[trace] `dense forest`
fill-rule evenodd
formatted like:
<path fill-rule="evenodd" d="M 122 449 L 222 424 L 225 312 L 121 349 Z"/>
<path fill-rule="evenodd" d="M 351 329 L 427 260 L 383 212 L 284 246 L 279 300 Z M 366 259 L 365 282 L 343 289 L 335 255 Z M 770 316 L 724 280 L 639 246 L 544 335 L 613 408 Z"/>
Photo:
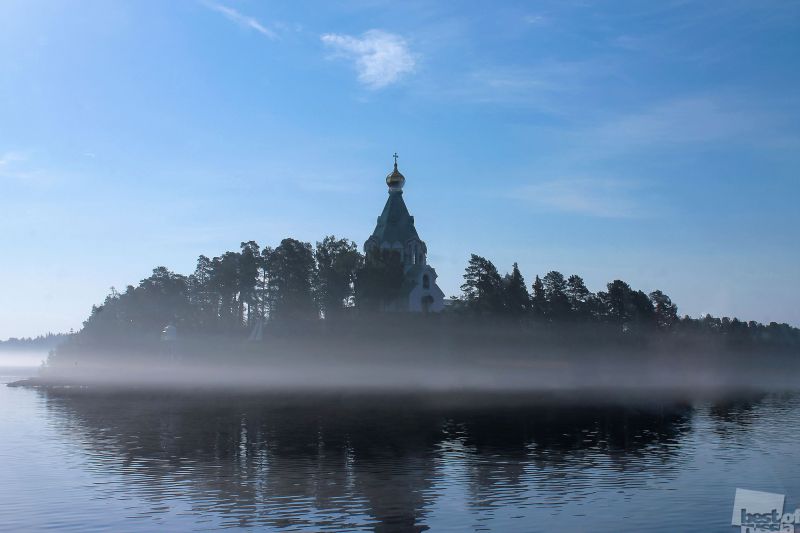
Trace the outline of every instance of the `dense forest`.
<path fill-rule="evenodd" d="M 175 326 L 180 336 L 211 335 L 245 339 L 258 323 L 266 324 L 266 332 L 290 330 L 308 332 L 316 327 L 357 323 L 380 315 L 381 302 L 395 297 L 402 277 L 402 268 L 393 257 L 366 259 L 353 241 L 329 236 L 314 245 L 287 237 L 275 247 L 261 247 L 254 241 L 242 242 L 239 251 L 230 251 L 213 258 L 200 255 L 194 272 L 186 276 L 158 266 L 152 275 L 120 292 L 113 288 L 102 304 L 95 306 L 75 339 L 82 344 L 120 344 L 137 339 L 157 339 L 167 324 Z M 800 330 L 786 324 L 747 322 L 734 318 L 679 316 L 677 305 L 659 289 L 647 294 L 620 280 L 612 280 L 603 291 L 592 293 L 579 276 L 552 271 L 535 277 L 529 286 L 515 263 L 510 272 L 502 276 L 491 260 L 472 254 L 465 269 L 461 294 L 449 300 L 445 312 L 429 319 L 452 323 L 502 324 L 539 331 L 556 328 L 590 326 L 624 335 L 709 335 L 739 346 L 771 346 L 794 352 L 800 349 Z"/>

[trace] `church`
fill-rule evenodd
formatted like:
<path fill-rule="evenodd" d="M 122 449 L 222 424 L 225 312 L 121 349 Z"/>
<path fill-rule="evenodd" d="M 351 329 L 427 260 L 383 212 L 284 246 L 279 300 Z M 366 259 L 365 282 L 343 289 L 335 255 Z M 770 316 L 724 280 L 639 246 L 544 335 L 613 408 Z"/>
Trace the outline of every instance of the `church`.
<path fill-rule="evenodd" d="M 425 242 L 421 240 L 415 228 L 414 217 L 410 215 L 403 198 L 403 189 L 406 179 L 397 167 L 397 154 L 394 154 L 394 170 L 385 177 L 388 188 L 388 198 L 381 214 L 378 218 L 375 229 L 364 245 L 364 251 L 368 258 L 375 255 L 398 254 L 403 270 L 403 281 L 399 296 L 383 305 L 385 311 L 410 312 L 440 312 L 444 307 L 444 293 L 436 283 L 437 275 L 433 267 L 427 264 L 427 248 Z"/>

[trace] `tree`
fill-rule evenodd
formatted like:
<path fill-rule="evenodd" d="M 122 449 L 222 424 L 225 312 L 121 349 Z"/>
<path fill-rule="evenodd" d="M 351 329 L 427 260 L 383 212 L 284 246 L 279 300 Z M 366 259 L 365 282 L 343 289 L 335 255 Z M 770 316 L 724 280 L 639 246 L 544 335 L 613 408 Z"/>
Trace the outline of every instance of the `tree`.
<path fill-rule="evenodd" d="M 258 308 L 258 316 L 262 319 L 268 316 L 269 292 L 269 267 L 268 260 L 273 251 L 271 247 L 266 246 L 261 250 L 261 254 L 258 258 L 258 278 L 255 289 Z"/>
<path fill-rule="evenodd" d="M 604 316 L 607 320 L 620 324 L 628 324 L 637 323 L 643 325 L 651 325 L 656 323 L 656 315 L 654 306 L 649 297 L 643 292 L 639 290 L 635 291 L 626 283 L 620 280 L 615 280 L 607 285 L 608 292 L 602 292 L 598 294 L 603 306 Z"/>
<path fill-rule="evenodd" d="M 95 341 L 116 343 L 126 340 L 138 341 L 156 338 L 167 324 L 172 324 L 181 329 L 191 329 L 193 325 L 193 308 L 188 295 L 188 279 L 163 267 L 157 267 L 149 277 L 142 280 L 137 287 L 128 286 L 125 292 L 121 294 L 114 289 L 101 306 L 93 306 L 91 314 L 84 324 L 81 336 Z"/>
<path fill-rule="evenodd" d="M 464 281 L 461 287 L 464 299 L 467 303 L 468 308 L 475 312 L 492 314 L 501 312 L 503 308 L 503 290 L 502 281 L 496 268 L 488 259 L 472 254 L 465 270 Z"/>
<path fill-rule="evenodd" d="M 595 297 L 586 287 L 584 281 L 580 276 L 573 274 L 567 280 L 565 293 L 573 316 L 580 320 L 586 320 L 592 317 Z"/>
<path fill-rule="evenodd" d="M 270 272 L 269 285 L 269 291 L 271 319 L 284 320 L 317 318 L 318 314 L 313 297 L 312 288 L 312 280 L 315 275 L 315 265 L 311 244 L 288 238 L 282 240 L 280 244 L 270 255 L 268 261 L 268 267 Z"/>
<path fill-rule="evenodd" d="M 507 313 L 512 316 L 517 317 L 525 315 L 531 309 L 531 300 L 525 284 L 524 279 L 519 270 L 517 262 L 515 262 L 512 269 L 512 273 L 506 275 L 503 281 L 503 291 L 504 307 Z"/>
<path fill-rule="evenodd" d="M 663 329 L 669 329 L 678 322 L 678 312 L 677 307 L 666 294 L 659 290 L 657 290 L 650 293 L 649 297 L 654 307 L 656 322 L 657 326 Z"/>
<path fill-rule="evenodd" d="M 532 309 L 534 316 L 541 318 L 545 317 L 547 310 L 547 300 L 545 294 L 544 284 L 538 275 L 536 275 L 535 280 L 532 286 L 532 290 L 533 292 L 531 302 Z"/>
<path fill-rule="evenodd" d="M 238 280 L 239 301 L 238 304 L 238 317 L 239 323 L 245 322 L 248 328 L 253 324 L 258 315 L 258 298 L 256 290 L 259 279 L 260 257 L 260 247 L 254 240 L 240 243 L 241 251 L 239 257 Z M 244 319 L 244 310 L 246 304 L 247 312 L 246 323 Z"/>
<path fill-rule="evenodd" d="M 647 294 L 640 290 L 632 291 L 630 296 L 631 300 L 632 314 L 632 319 L 636 322 L 643 325 L 656 325 L 656 315 L 654 306 Z"/>
<path fill-rule="evenodd" d="M 631 320 L 632 316 L 631 303 L 631 295 L 632 291 L 629 285 L 623 281 L 619 280 L 615 280 L 607 285 L 607 292 L 599 292 L 598 296 L 602 304 L 604 317 L 608 320 L 619 324 L 623 324 Z"/>
<path fill-rule="evenodd" d="M 363 264 L 363 257 L 359 252 L 355 242 L 344 239 L 338 239 L 334 236 L 328 236 L 316 244 L 315 256 L 317 268 L 317 276 L 315 282 L 315 294 L 325 318 L 333 317 L 349 304 L 352 304 L 356 274 Z"/>
<path fill-rule="evenodd" d="M 197 322 L 196 326 L 207 330 L 217 325 L 219 299 L 214 293 L 210 283 L 212 275 L 212 262 L 206 255 L 199 255 L 194 273 L 189 276 L 188 281 L 189 295 L 190 303 L 196 308 Z"/>
<path fill-rule="evenodd" d="M 137 291 L 142 324 L 150 324 L 160 332 L 163 327 L 169 323 L 182 323 L 190 316 L 190 305 L 188 297 L 188 282 L 185 276 L 173 272 L 162 266 L 154 269 L 151 276 L 141 281 Z"/>
<path fill-rule="evenodd" d="M 557 321 L 565 319 L 569 317 L 571 309 L 566 293 L 567 289 L 567 283 L 562 274 L 557 271 L 549 271 L 542 280 L 546 302 L 546 316 L 551 320 Z"/>
<path fill-rule="evenodd" d="M 356 307 L 361 311 L 368 311 L 373 312 L 385 309 L 390 303 L 395 301 L 400 297 L 404 280 L 404 270 L 399 252 L 392 250 L 383 250 L 368 253 L 361 268 L 357 271 L 354 286 Z"/>
<path fill-rule="evenodd" d="M 221 256 L 213 258 L 211 262 L 211 277 L 209 284 L 218 301 L 218 316 L 220 323 L 226 331 L 230 331 L 242 328 L 239 311 L 239 290 L 240 286 L 239 277 L 240 254 L 235 252 L 226 252 Z"/>

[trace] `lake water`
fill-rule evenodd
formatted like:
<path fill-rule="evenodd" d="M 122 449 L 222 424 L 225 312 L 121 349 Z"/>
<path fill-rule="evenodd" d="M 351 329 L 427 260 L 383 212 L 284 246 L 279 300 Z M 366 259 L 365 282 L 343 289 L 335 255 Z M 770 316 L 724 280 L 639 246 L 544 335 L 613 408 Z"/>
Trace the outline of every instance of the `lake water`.
<path fill-rule="evenodd" d="M 224 528 L 325 531 L 368 530 L 391 531 L 611 531 L 729 532 L 734 493 L 737 487 L 786 494 L 786 511 L 800 507 L 800 396 L 781 394 L 722 401 L 660 402 L 649 406 L 547 401 L 462 403 L 446 399 L 347 397 L 333 395 L 297 397 L 203 394 L 52 392 L 0 386 L 0 530 L 146 531 L 213 530 Z M 4 369 L 0 381 L 5 383 L 30 374 L 32 370 Z"/>

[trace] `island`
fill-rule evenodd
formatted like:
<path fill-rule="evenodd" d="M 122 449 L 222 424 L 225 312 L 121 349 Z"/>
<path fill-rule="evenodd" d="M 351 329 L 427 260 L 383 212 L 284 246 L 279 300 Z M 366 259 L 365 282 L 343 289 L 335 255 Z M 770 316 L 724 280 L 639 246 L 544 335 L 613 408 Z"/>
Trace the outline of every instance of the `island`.
<path fill-rule="evenodd" d="M 516 263 L 504 276 L 490 260 L 472 253 L 464 271 L 461 294 L 446 299 L 403 196 L 406 177 L 398 170 L 397 155 L 386 179 L 388 199 L 361 251 L 354 241 L 328 235 L 314 245 L 288 237 L 272 248 L 252 240 L 241 243 L 240 249 L 211 258 L 200 255 L 194 272 L 185 276 L 157 266 L 149 277 L 120 291 L 113 288 L 102 304 L 93 307 L 82 328 L 53 349 L 39 376 L 24 384 L 41 386 L 114 385 L 206 387 L 373 389 L 528 391 L 535 390 L 617 390 L 794 388 L 800 360 L 800 330 L 787 324 L 763 324 L 731 318 L 679 316 L 677 305 L 661 290 L 645 293 L 616 278 L 603 291 L 591 292 L 579 275 L 548 271 L 528 285 Z"/>

